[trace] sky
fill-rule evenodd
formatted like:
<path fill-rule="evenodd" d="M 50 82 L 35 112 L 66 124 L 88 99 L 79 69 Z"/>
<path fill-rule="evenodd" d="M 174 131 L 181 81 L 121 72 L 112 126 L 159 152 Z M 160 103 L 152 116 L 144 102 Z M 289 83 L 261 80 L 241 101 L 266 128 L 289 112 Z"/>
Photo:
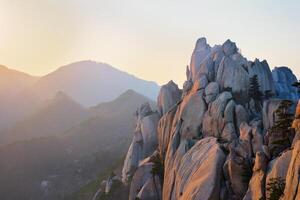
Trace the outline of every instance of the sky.
<path fill-rule="evenodd" d="M 250 60 L 257 58 L 267 60 L 271 68 L 275 66 L 289 66 L 299 78 L 300 74 L 300 0 L 212 0 L 208 1 L 194 0 L 71 0 L 0 0 L 0 63 L 8 67 L 35 75 L 44 75 L 63 65 L 82 60 L 93 60 L 110 64 L 117 68 L 147 80 L 153 80 L 162 85 L 172 79 L 181 85 L 185 78 L 185 69 L 189 62 L 196 40 L 200 37 L 206 37 L 209 44 L 221 44 L 228 38 L 235 42 L 241 50 L 242 54 Z"/>

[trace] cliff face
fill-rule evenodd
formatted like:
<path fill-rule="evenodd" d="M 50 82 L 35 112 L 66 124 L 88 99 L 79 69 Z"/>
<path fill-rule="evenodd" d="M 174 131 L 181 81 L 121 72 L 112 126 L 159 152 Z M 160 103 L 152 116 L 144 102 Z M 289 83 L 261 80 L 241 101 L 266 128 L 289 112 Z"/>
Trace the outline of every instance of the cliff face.
<path fill-rule="evenodd" d="M 228 40 L 222 45 L 216 45 L 212 47 L 208 45 L 205 38 L 200 38 L 197 42 L 191 58 L 190 66 L 186 71 L 187 78 L 182 91 L 172 81 L 162 87 L 158 97 L 158 112 L 149 111 L 152 117 L 138 113 L 137 130 L 135 134 L 124 164 L 123 175 L 123 181 L 128 184 L 132 178 L 129 199 L 161 199 L 168 200 L 172 199 L 226 200 L 248 200 L 252 199 L 259 200 L 268 199 L 272 192 L 269 188 L 274 180 L 284 179 L 286 185 L 283 198 L 291 200 L 299 199 L 299 172 L 300 168 L 299 159 L 299 118 L 300 102 L 297 107 L 296 118 L 293 124 L 294 129 L 290 129 L 284 132 L 271 129 L 277 122 L 280 116 L 274 112 L 282 107 L 283 99 L 291 99 L 295 105 L 300 96 L 296 90 L 290 86 L 296 79 L 292 72 L 285 67 L 275 68 L 272 73 L 267 62 L 256 59 L 254 62 L 249 61 L 240 54 L 235 43 Z M 253 96 L 254 78 L 258 85 Z M 144 125 L 146 119 L 151 126 Z M 145 126 L 146 130 L 138 128 Z M 140 110 L 146 109 L 142 106 Z"/>

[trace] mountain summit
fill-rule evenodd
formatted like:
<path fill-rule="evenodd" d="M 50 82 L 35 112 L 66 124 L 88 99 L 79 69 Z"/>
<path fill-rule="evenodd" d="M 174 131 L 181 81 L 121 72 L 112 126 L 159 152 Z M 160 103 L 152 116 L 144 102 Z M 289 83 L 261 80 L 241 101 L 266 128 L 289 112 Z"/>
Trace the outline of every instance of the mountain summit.
<path fill-rule="evenodd" d="M 0 110 L 0 130 L 9 129 L 17 123 L 35 112 L 42 106 L 44 102 L 53 99 L 58 92 L 62 92 L 72 99 L 86 108 L 97 105 L 100 103 L 111 101 L 126 91 L 130 89 L 134 90 L 150 99 L 154 100 L 158 93 L 159 87 L 155 82 L 147 81 L 138 78 L 125 72 L 119 70 L 107 64 L 90 61 L 82 61 L 63 66 L 53 72 L 41 77 L 34 77 L 21 72 L 16 71 L 0 65 L 0 95 L 1 99 Z"/>
<path fill-rule="evenodd" d="M 183 86 L 183 90 L 179 89 L 175 83 L 171 82 L 161 87 L 157 102 L 158 112 L 153 112 L 149 106 L 143 105 L 139 108 L 137 113 L 138 119 L 131 144 L 124 162 L 122 173 L 122 181 L 126 184 L 130 184 L 129 200 L 139 199 L 174 200 L 261 200 L 267 199 L 300 200 L 300 156 L 300 135 L 299 114 L 300 106 L 299 95 L 296 89 L 291 86 L 297 80 L 292 71 L 284 67 L 278 67 L 271 71 L 267 62 L 256 59 L 252 61 L 247 60 L 239 51 L 235 43 L 228 39 L 224 44 L 212 46 L 208 45 L 205 38 L 200 38 L 197 42 L 191 58 L 190 66 L 186 70 L 187 79 Z M 294 116 L 295 107 L 298 101 L 297 111 Z"/>
<path fill-rule="evenodd" d="M 42 99 L 46 99 L 50 98 L 58 91 L 63 91 L 75 100 L 81 104 L 88 107 L 97 105 L 99 103 L 113 100 L 121 94 L 129 89 L 132 89 L 146 96 L 151 99 L 155 99 L 158 93 L 159 87 L 155 82 L 145 81 L 127 73 L 119 70 L 107 64 L 90 61 L 81 61 L 66 65 L 61 67 L 55 71 L 39 79 L 39 80 L 31 89 Z"/>

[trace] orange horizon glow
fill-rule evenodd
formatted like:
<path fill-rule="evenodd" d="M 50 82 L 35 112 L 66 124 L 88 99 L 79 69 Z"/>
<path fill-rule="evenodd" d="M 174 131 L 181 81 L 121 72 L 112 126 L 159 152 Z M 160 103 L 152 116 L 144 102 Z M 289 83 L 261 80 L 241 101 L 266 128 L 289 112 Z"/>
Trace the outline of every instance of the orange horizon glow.
<path fill-rule="evenodd" d="M 31 0 L 26 1 L 8 0 L 0 0 L 0 64 L 33 75 L 41 76 L 51 72 L 64 65 L 83 60 L 92 60 L 106 63 L 143 79 L 155 81 L 161 85 L 172 79 L 181 86 L 185 78 L 185 68 L 189 63 L 190 58 L 196 39 L 205 35 L 210 45 L 221 44 L 228 38 L 237 43 L 244 56 L 253 61 L 257 57 L 261 60 L 266 59 L 271 67 L 278 66 L 289 66 L 299 78 L 300 74 L 300 38 L 300 15 L 297 11 L 300 7 L 300 3 L 294 0 L 285 4 L 278 0 L 274 1 L 268 0 L 262 2 L 258 0 L 249 2 L 237 2 L 233 0 L 204 2 L 193 0 L 188 3 L 180 1 L 164 2 L 156 0 L 149 2 L 134 0 L 123 1 L 117 0 L 108 1 L 102 0 L 85 1 L 81 0 L 71 1 L 47 0 L 43 1 Z"/>

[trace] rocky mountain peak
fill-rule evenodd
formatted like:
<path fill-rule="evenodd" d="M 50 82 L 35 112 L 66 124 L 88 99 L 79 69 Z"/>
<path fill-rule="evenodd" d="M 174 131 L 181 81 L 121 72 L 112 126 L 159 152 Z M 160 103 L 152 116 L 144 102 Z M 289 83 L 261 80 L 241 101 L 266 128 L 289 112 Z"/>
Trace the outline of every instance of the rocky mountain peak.
<path fill-rule="evenodd" d="M 237 48 L 236 44 L 229 39 L 225 41 L 222 46 L 224 52 L 226 56 L 228 56 L 232 55 L 237 52 L 238 48 Z"/>
<path fill-rule="evenodd" d="M 160 119 L 151 119 L 152 130 L 137 128 L 123 168 L 125 180 L 129 174 L 133 176 L 129 198 L 131 200 L 138 198 L 166 199 L 237 200 L 265 199 L 271 179 L 266 179 L 267 171 L 271 172 L 277 181 L 283 178 L 290 184 L 299 184 L 299 179 L 290 178 L 298 174 L 295 169 L 300 167 L 299 160 L 296 156 L 299 152 L 299 141 L 298 119 L 294 119 L 293 130 L 289 128 L 293 121 L 289 107 L 297 103 L 299 95 L 291 85 L 296 79 L 292 72 L 286 68 L 275 68 L 272 73 L 266 60 L 260 61 L 256 59 L 252 62 L 243 57 L 238 51 L 236 44 L 230 40 L 225 41 L 222 45 L 217 45 L 212 48 L 208 45 L 205 38 L 200 38 L 197 42 L 191 58 L 190 68 L 186 69 L 187 79 L 183 86 L 183 91 L 179 90 L 176 84 L 172 81 L 162 86 L 158 96 L 157 105 Z M 143 153 L 144 137 L 143 130 L 155 134 L 152 138 L 152 143 L 155 147 L 152 152 Z M 296 192 L 299 186 L 291 188 L 285 188 L 286 193 L 284 199 L 296 200 L 300 198 Z M 277 160 L 286 160 L 290 164 L 282 165 L 272 165 Z M 137 123 L 137 127 L 150 127 L 141 120 Z M 285 155 L 293 155 L 289 158 L 279 158 Z M 131 168 L 129 163 L 136 163 Z M 288 150 L 290 154 L 282 154 Z M 154 180 L 160 179 L 159 184 Z M 275 174 L 282 174 L 282 178 Z M 292 145 L 298 148 L 291 149 Z M 289 197 L 292 192 L 294 197 Z M 143 137 L 138 136 L 141 132 Z M 143 161 L 139 163 L 135 160 Z"/>
<path fill-rule="evenodd" d="M 207 43 L 207 41 L 205 37 L 202 37 L 198 39 L 195 46 L 195 50 L 205 50 L 210 48 L 210 47 Z"/>

